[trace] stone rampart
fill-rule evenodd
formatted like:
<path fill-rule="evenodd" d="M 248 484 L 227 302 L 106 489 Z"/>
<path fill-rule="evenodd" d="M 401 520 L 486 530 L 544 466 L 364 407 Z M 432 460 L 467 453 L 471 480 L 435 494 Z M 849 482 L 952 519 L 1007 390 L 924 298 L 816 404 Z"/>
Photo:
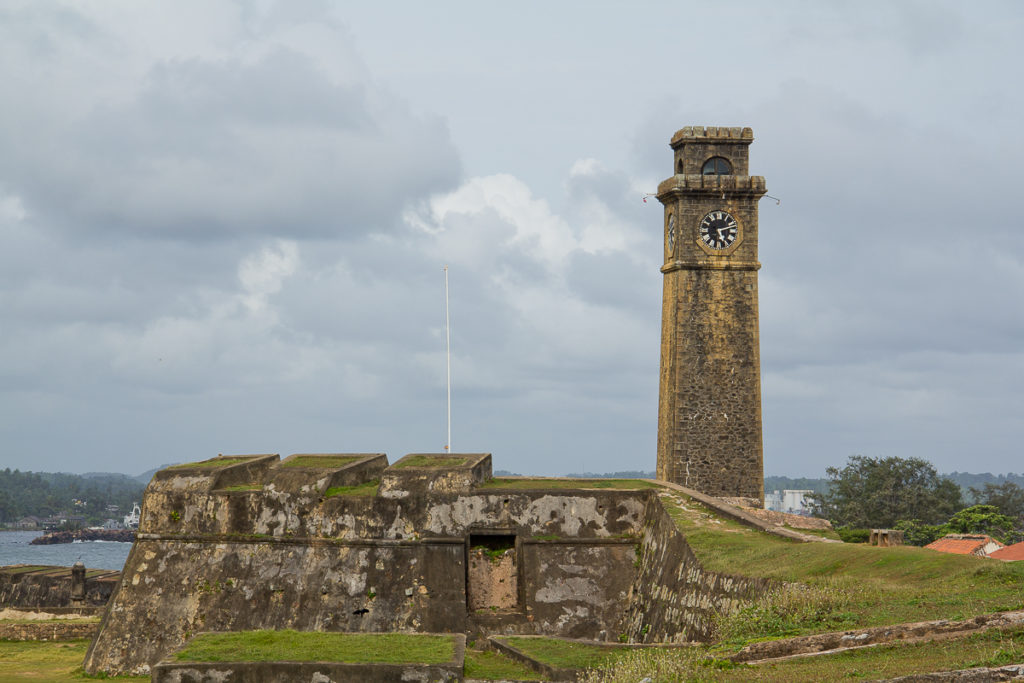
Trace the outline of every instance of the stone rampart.
<path fill-rule="evenodd" d="M 23 565 L 0 566 L 0 607 L 72 607 L 72 571 L 70 567 Z M 100 606 L 105 605 L 117 586 L 121 572 L 106 570 L 88 570 L 85 574 L 84 599 L 80 602 L 84 606 Z"/>
<path fill-rule="evenodd" d="M 507 613 L 506 626 L 513 631 L 614 639 L 621 631 L 624 615 L 622 605 L 633 579 L 636 546 L 650 494 L 649 490 L 530 490 L 475 487 L 473 470 L 490 469 L 490 457 L 467 456 L 467 477 L 440 470 L 428 480 L 449 482 L 435 487 L 416 473 L 418 484 L 404 487 L 405 496 L 392 498 L 352 491 L 330 496 L 328 484 L 336 472 L 311 470 L 284 486 L 278 472 L 288 466 L 262 455 L 247 460 L 237 457 L 160 471 L 147 489 L 138 539 L 125 565 L 123 579 L 85 661 L 87 671 L 144 672 L 195 632 L 276 629 L 339 631 L 408 631 L 465 632 L 472 614 L 467 605 L 467 556 L 476 538 L 505 538 L 514 551 L 519 572 L 516 599 L 498 606 Z"/>
<path fill-rule="evenodd" d="M 713 636 L 714 618 L 717 613 L 734 611 L 770 585 L 770 581 L 714 572 L 704 569 L 656 496 L 652 496 L 648 503 L 645 526 L 638 556 L 639 569 L 630 594 L 629 613 L 625 631 L 631 641 L 644 643 L 700 641 L 707 640 Z"/>
<path fill-rule="evenodd" d="M 281 630 L 353 632 L 418 632 L 534 634 L 616 641 L 624 635 L 636 642 L 676 642 L 709 637 L 714 612 L 733 608 L 764 583 L 703 570 L 652 489 L 543 487 L 514 482 L 501 489 L 489 480 L 490 455 L 439 458 L 416 456 L 407 467 L 384 468 L 377 456 L 324 456 L 278 459 L 274 456 L 230 457 L 161 471 L 147 488 L 139 533 L 84 666 L 88 672 L 144 673 L 199 631 Z M 377 484 L 390 479 L 393 496 L 375 495 Z M 359 468 L 359 477 L 343 470 Z"/>
<path fill-rule="evenodd" d="M 0 640 L 7 641 L 61 641 L 91 638 L 96 634 L 99 624 L 95 621 L 70 621 L 50 620 L 46 621 L 24 622 L 0 622 Z"/>

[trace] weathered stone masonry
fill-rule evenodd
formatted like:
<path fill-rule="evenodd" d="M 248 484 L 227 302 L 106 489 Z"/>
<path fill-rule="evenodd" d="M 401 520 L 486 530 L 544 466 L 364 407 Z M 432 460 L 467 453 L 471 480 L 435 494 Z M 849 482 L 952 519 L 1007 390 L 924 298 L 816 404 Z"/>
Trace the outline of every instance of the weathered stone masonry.
<path fill-rule="evenodd" d="M 484 485 L 490 478 L 490 455 L 408 456 L 388 468 L 384 456 L 292 456 L 282 462 L 274 455 L 230 458 L 160 471 L 147 488 L 139 534 L 85 663 L 87 672 L 145 671 L 170 654 L 195 632 L 265 629 L 547 634 L 613 641 L 625 633 L 638 641 L 692 639 L 706 635 L 707 614 L 723 601 L 741 595 L 746 585 L 702 571 L 651 489 L 502 489 Z M 496 558 L 510 558 L 515 571 L 513 592 L 490 591 L 472 581 L 502 581 L 501 571 L 470 572 L 470 561 L 492 548 Z M 350 487 L 379 478 L 378 495 L 358 495 L 336 486 Z"/>
<path fill-rule="evenodd" d="M 657 197 L 664 206 L 664 275 L 658 433 L 657 478 L 683 485 L 713 496 L 744 497 L 763 504 L 763 471 L 757 279 L 758 263 L 758 201 L 765 192 L 764 177 L 749 175 L 748 152 L 753 136 L 749 128 L 718 128 L 694 126 L 681 129 L 672 137 L 674 175 L 659 185 Z M 712 211 L 727 212 L 738 224 L 735 241 L 721 248 L 711 248 L 701 240 L 700 223 Z M 717 158 L 728 160 L 729 173 L 708 175 L 701 171 L 706 161 Z"/>

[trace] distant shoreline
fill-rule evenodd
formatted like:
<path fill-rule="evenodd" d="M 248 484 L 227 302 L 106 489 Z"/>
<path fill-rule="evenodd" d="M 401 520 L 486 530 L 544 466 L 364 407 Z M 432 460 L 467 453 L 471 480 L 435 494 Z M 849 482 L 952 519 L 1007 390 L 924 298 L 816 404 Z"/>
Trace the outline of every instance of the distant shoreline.
<path fill-rule="evenodd" d="M 77 541 L 135 542 L 135 531 L 127 529 L 82 529 L 73 531 L 58 531 L 42 535 L 31 540 L 29 545 L 47 545 L 69 543 Z"/>

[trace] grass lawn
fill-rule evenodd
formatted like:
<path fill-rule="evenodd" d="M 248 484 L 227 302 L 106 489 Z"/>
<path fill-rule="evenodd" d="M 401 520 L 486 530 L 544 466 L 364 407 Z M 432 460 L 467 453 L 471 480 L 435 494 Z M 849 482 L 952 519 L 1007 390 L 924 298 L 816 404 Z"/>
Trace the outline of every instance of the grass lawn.
<path fill-rule="evenodd" d="M 337 486 L 328 488 L 324 493 L 324 498 L 329 498 L 337 496 L 374 496 L 377 494 L 380 482 L 378 478 L 364 483 L 352 486 Z"/>
<path fill-rule="evenodd" d="M 317 468 L 340 468 L 348 465 L 358 460 L 362 459 L 362 456 L 300 456 L 282 462 L 280 466 L 285 468 L 290 467 Z"/>
<path fill-rule="evenodd" d="M 805 584 L 811 588 L 804 600 L 803 611 L 812 618 L 786 624 L 778 619 L 778 608 L 771 614 L 754 610 L 744 614 L 747 640 L 886 624 L 939 619 L 964 619 L 982 613 L 1024 608 L 1024 563 L 1005 563 L 985 558 L 951 555 L 915 547 L 878 548 L 861 544 L 800 543 L 761 533 L 732 521 L 719 519 L 695 501 L 675 492 L 660 495 L 667 510 L 704 566 L 713 571 Z M 814 602 L 820 599 L 821 609 L 816 610 Z"/>
<path fill-rule="evenodd" d="M 96 680 L 82 673 L 81 666 L 90 641 L 85 640 L 58 642 L 22 642 L 0 641 L 0 683 L 7 683 L 15 681 L 42 681 L 57 683 L 68 681 Z M 118 677 L 113 680 L 149 682 L 150 676 L 142 677 Z"/>
<path fill-rule="evenodd" d="M 610 664 L 629 648 L 604 647 L 554 638 L 526 638 L 510 636 L 503 639 L 509 644 L 530 657 L 550 666 L 561 668 L 572 668 L 581 669 Z"/>
<path fill-rule="evenodd" d="M 438 664 L 450 661 L 454 655 L 454 638 L 449 636 L 436 636 L 384 633 L 328 633 L 285 631 L 256 631 L 201 634 L 173 656 L 178 661 L 211 662 L 252 661 L 320 661 L 362 663 L 411 663 Z"/>
<path fill-rule="evenodd" d="M 486 489 L 490 488 L 511 489 L 641 489 L 662 488 L 657 484 L 644 480 L 626 479 L 586 479 L 510 478 L 495 477 L 489 480 L 479 487 Z"/>
<path fill-rule="evenodd" d="M 464 675 L 468 678 L 488 680 L 542 680 L 540 675 L 522 664 L 502 654 L 496 652 L 466 649 Z"/>

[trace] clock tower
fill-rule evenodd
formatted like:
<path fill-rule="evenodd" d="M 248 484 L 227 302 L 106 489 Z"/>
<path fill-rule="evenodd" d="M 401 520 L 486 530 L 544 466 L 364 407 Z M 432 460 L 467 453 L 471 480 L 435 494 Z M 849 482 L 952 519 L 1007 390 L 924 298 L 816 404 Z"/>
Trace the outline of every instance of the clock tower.
<path fill-rule="evenodd" d="M 750 128 L 694 127 L 681 128 L 672 138 L 674 175 L 659 184 L 657 198 L 664 206 L 664 279 L 658 433 L 657 478 L 680 484 L 713 496 L 743 498 L 760 507 L 764 503 L 757 274 L 758 268 L 758 201 L 765 192 L 764 177 L 749 175 L 748 155 L 753 136 Z"/>

